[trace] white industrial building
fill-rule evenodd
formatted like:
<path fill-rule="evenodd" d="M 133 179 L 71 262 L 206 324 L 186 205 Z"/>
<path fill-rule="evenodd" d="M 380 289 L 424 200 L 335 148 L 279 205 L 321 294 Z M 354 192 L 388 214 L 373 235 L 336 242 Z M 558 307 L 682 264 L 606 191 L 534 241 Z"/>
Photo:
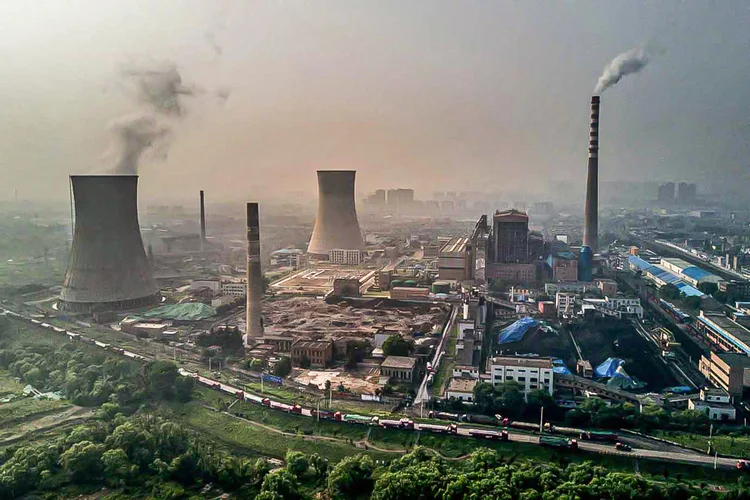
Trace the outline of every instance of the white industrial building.
<path fill-rule="evenodd" d="M 491 384 L 496 385 L 511 381 L 517 382 L 520 386 L 525 395 L 534 390 L 545 390 L 552 396 L 554 388 L 554 380 L 553 363 L 551 358 L 512 356 L 501 356 L 490 359 Z"/>
<path fill-rule="evenodd" d="M 329 252 L 329 261 L 334 264 L 349 265 L 357 265 L 362 264 L 363 252 L 359 250 L 343 249 L 334 249 Z"/>
<path fill-rule="evenodd" d="M 709 388 L 704 388 L 700 390 L 699 399 L 690 399 L 688 402 L 688 409 L 695 410 L 707 414 L 710 420 L 732 421 L 736 419 L 736 409 L 730 402 L 731 397 L 727 392 L 721 389 Z"/>

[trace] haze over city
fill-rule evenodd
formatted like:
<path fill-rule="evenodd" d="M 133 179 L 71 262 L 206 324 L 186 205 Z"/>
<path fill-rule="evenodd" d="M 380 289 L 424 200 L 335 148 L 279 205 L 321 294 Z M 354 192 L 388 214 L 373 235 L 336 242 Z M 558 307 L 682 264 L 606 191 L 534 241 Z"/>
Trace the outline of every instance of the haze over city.
<path fill-rule="evenodd" d="M 142 199 L 182 199 L 202 187 L 221 199 L 242 200 L 251 197 L 283 197 L 294 191 L 314 197 L 316 169 L 357 169 L 359 193 L 390 186 L 412 186 L 425 198 L 434 190 L 517 191 L 545 197 L 562 179 L 581 187 L 586 173 L 587 104 L 603 68 L 619 53 L 645 47 L 652 53 L 650 64 L 603 94 L 600 180 L 687 180 L 712 193 L 741 193 L 749 187 L 750 128 L 747 77 L 750 67 L 750 10 L 746 2 L 558 2 L 210 2 L 86 1 L 82 2 L 2 2 L 0 16 L 8 21 L 0 35 L 3 70 L 0 92 L 7 97 L 0 123 L 0 199 L 12 199 L 15 189 L 24 200 L 67 199 L 69 174 L 106 172 L 115 168 L 113 123 L 144 110 L 122 68 L 172 64 L 191 93 L 184 101 L 184 114 L 169 121 L 169 146 L 144 153 L 139 171 Z"/>

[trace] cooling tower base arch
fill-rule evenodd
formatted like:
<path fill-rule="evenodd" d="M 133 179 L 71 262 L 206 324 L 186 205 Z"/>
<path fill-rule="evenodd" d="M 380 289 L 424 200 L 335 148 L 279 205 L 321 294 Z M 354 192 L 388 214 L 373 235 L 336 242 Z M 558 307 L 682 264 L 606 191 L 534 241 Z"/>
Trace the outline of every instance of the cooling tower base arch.
<path fill-rule="evenodd" d="M 123 311 L 137 309 L 152 306 L 159 303 L 162 296 L 158 293 L 154 295 L 140 298 L 109 302 L 74 302 L 59 300 L 58 307 L 60 311 L 76 313 L 88 313 L 108 311 Z"/>

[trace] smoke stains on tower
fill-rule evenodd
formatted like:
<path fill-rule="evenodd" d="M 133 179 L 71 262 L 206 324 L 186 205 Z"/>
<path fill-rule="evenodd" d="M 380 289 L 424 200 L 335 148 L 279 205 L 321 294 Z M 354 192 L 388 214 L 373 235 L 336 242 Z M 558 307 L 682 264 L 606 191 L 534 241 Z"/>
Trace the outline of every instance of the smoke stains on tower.
<path fill-rule="evenodd" d="M 593 252 L 596 252 L 598 240 L 598 160 L 599 138 L 599 120 L 600 96 L 593 96 L 591 99 L 591 117 L 588 154 L 588 164 L 584 218 L 583 245 L 590 247 Z"/>
<path fill-rule="evenodd" d="M 120 176 L 71 176 L 75 208 L 75 226 L 70 258 L 61 293 L 60 309 L 77 312 L 90 312 L 98 310 L 124 310 L 146 306 L 158 302 L 159 290 L 153 278 L 152 269 L 144 249 L 139 227 L 137 209 L 137 189 L 138 177 L 134 175 Z"/>

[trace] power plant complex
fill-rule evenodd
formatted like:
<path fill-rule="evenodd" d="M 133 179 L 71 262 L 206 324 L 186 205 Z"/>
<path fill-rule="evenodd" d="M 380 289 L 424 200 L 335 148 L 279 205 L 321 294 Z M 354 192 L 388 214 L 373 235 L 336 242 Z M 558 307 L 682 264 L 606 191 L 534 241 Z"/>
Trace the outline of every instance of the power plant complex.
<path fill-rule="evenodd" d="M 60 296 L 60 308 L 71 312 L 93 312 L 99 310 L 124 310 L 147 306 L 158 302 L 159 290 L 153 277 L 152 268 L 144 250 L 138 219 L 137 204 L 137 191 L 138 175 L 87 175 L 70 177 L 75 205 L 75 221 L 73 241 L 69 261 Z"/>
<path fill-rule="evenodd" d="M 308 253 L 319 258 L 329 258 L 332 251 L 336 250 L 355 251 L 359 252 L 364 251 L 365 247 L 358 221 L 355 204 L 355 181 L 356 171 L 333 171 L 321 170 L 317 172 L 319 193 L 317 214 L 313 231 L 308 248 Z"/>

